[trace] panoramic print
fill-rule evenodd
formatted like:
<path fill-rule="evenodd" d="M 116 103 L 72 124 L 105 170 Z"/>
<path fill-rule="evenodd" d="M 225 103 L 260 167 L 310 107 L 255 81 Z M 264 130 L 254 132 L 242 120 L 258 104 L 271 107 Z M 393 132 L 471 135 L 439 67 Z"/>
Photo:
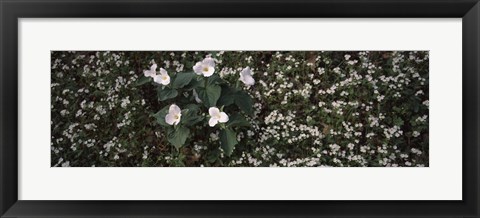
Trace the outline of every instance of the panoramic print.
<path fill-rule="evenodd" d="M 51 51 L 51 167 L 429 167 L 429 51 Z"/>

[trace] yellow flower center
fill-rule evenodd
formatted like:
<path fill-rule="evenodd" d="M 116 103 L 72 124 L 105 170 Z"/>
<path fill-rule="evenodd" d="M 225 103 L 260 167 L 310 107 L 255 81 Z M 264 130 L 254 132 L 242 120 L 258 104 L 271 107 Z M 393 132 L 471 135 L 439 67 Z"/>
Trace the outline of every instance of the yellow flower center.
<path fill-rule="evenodd" d="M 204 67 L 203 70 L 204 72 L 208 72 L 209 70 L 209 68 L 208 67 Z"/>
<path fill-rule="evenodd" d="M 167 80 L 167 76 L 163 76 L 162 78 L 163 80 Z"/>
<path fill-rule="evenodd" d="M 174 115 L 174 117 L 177 121 L 180 117 L 179 115 Z"/>

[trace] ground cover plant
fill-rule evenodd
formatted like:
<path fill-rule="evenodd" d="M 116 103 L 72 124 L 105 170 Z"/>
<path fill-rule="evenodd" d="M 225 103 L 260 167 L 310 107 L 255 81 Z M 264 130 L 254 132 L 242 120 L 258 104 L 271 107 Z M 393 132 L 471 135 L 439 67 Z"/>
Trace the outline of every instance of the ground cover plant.
<path fill-rule="evenodd" d="M 429 163 L 429 131 L 428 126 L 429 88 L 429 51 L 131 51 L 52 51 L 51 59 L 51 166 L 56 167 L 222 167 L 384 167 L 427 167 Z"/>

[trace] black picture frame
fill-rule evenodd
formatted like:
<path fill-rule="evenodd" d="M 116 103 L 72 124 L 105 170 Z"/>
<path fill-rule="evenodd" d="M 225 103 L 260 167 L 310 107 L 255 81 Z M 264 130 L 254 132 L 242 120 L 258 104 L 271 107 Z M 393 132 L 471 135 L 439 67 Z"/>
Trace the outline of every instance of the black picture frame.
<path fill-rule="evenodd" d="M 358 217 L 370 217 L 374 216 L 387 217 L 413 216 L 418 217 L 479 217 L 479 127 L 479 104 L 480 22 L 480 5 L 478 0 L 242 0 L 121 0 L 117 1 L 97 0 L 0 0 L 1 29 L 0 90 L 0 216 L 5 217 L 337 217 L 341 216 Z M 312 17 L 427 18 L 462 18 L 463 56 L 462 68 L 463 132 L 463 200 L 459 201 L 24 201 L 18 200 L 18 154 L 17 149 L 18 137 L 18 18 L 62 18 L 76 18 L 107 18 L 162 17 L 212 17 L 221 19 L 227 17 L 262 17 L 275 18 Z"/>

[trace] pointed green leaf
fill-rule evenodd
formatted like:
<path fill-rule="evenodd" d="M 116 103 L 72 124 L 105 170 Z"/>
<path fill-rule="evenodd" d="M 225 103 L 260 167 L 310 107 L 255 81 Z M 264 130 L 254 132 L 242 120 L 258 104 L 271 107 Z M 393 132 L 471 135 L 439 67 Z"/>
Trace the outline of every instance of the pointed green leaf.
<path fill-rule="evenodd" d="M 219 85 L 213 84 L 211 84 L 206 87 L 207 88 L 202 88 L 200 87 L 196 89 L 199 97 L 207 107 L 209 107 L 216 106 L 217 102 L 220 97 L 221 93 L 221 88 Z"/>
<path fill-rule="evenodd" d="M 184 125 L 189 126 L 193 126 L 199 122 L 203 120 L 203 116 L 201 116 L 197 113 L 199 113 L 199 107 L 193 104 L 191 104 L 184 107 L 187 109 L 182 110 L 182 115 L 181 120 L 180 122 Z"/>
<path fill-rule="evenodd" d="M 198 79 L 194 77 L 190 82 L 190 84 L 189 82 L 186 86 L 182 87 L 187 90 L 191 90 L 197 88 L 200 84 L 201 83 L 197 80 Z"/>
<path fill-rule="evenodd" d="M 227 123 L 227 127 L 237 127 L 246 126 L 250 126 L 250 124 L 246 119 L 245 117 L 240 114 L 237 113 L 237 114 L 232 115 Z"/>
<path fill-rule="evenodd" d="M 135 86 L 140 86 L 147 83 L 152 81 L 152 78 L 150 77 L 141 76 L 137 81 L 136 79 Z"/>
<path fill-rule="evenodd" d="M 177 90 L 166 87 L 162 89 L 160 86 L 158 89 L 158 97 L 160 101 L 163 101 L 169 99 L 174 98 L 178 95 L 178 91 Z"/>
<path fill-rule="evenodd" d="M 168 113 L 168 108 L 169 110 L 170 105 L 168 105 L 166 106 L 160 110 L 155 114 L 152 116 L 156 118 L 157 123 L 163 126 L 171 126 L 165 122 L 165 117 Z"/>
<path fill-rule="evenodd" d="M 237 138 L 235 132 L 229 128 L 227 128 L 220 131 L 220 139 L 221 145 L 224 151 L 227 156 L 230 156 L 232 153 L 236 144 L 238 144 Z"/>
<path fill-rule="evenodd" d="M 250 96 L 250 95 L 243 91 L 240 91 L 236 93 L 235 99 L 234 101 L 237 106 L 248 115 L 253 115 L 253 101 Z"/>
<path fill-rule="evenodd" d="M 218 74 L 215 74 L 211 76 L 208 79 L 208 85 L 211 85 L 216 84 L 218 85 L 225 84 L 228 82 L 226 81 L 221 78 L 220 78 Z"/>
<path fill-rule="evenodd" d="M 199 105 L 195 104 L 189 104 L 183 107 L 186 109 L 188 109 L 192 111 L 199 111 L 200 107 L 199 109 Z"/>
<path fill-rule="evenodd" d="M 177 126 L 173 132 L 169 134 L 168 135 L 168 141 L 178 149 L 184 145 L 190 133 L 190 131 L 188 128 L 181 126 Z"/>
<path fill-rule="evenodd" d="M 175 88 L 181 88 L 187 85 L 191 82 L 195 75 L 194 73 L 177 73 L 177 74 L 172 84 L 172 87 Z"/>
<path fill-rule="evenodd" d="M 234 103 L 234 101 L 236 90 L 228 86 L 225 85 L 220 88 L 222 88 L 221 95 L 218 101 L 218 105 L 223 106 L 228 106 Z"/>

